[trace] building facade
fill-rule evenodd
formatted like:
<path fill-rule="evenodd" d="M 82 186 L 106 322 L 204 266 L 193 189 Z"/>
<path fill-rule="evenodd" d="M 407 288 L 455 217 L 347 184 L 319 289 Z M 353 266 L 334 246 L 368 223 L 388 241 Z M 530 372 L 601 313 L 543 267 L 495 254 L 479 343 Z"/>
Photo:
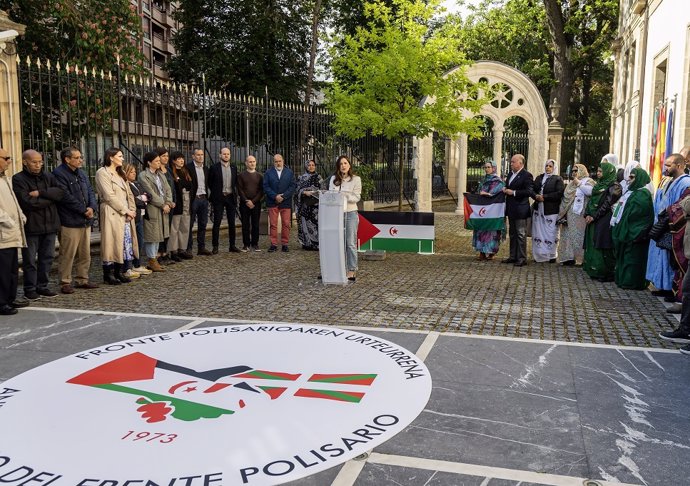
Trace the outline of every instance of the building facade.
<path fill-rule="evenodd" d="M 648 169 L 652 145 L 656 109 L 663 106 L 668 116 L 673 109 L 673 140 L 671 151 L 676 153 L 685 145 L 690 144 L 690 11 L 687 0 L 620 0 L 619 35 L 613 46 L 615 67 L 614 86 L 611 119 L 611 150 L 618 155 L 622 163 L 632 160 L 638 160 Z"/>
<path fill-rule="evenodd" d="M 140 48 L 146 59 L 146 66 L 158 80 L 169 81 L 169 76 L 164 67 L 169 58 L 176 53 L 172 41 L 173 34 L 178 30 L 178 22 L 173 18 L 173 14 L 176 9 L 176 3 L 165 0 L 130 0 L 132 4 L 136 6 L 142 20 L 143 39 Z"/>

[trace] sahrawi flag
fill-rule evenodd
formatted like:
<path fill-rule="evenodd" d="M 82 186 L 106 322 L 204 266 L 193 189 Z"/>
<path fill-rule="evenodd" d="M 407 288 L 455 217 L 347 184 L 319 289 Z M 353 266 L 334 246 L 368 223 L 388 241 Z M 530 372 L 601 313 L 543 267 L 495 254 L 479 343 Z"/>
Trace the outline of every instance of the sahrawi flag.
<path fill-rule="evenodd" d="M 466 229 L 485 230 L 505 230 L 504 216 L 505 212 L 505 194 L 499 193 L 492 197 L 483 196 L 476 194 L 468 193 L 464 193 L 464 221 Z"/>

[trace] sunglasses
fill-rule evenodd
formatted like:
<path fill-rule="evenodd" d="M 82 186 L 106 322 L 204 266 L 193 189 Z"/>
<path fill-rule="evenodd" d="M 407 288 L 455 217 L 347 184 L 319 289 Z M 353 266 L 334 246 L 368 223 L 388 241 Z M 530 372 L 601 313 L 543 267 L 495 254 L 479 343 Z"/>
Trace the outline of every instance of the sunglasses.
<path fill-rule="evenodd" d="M 0 159 L 5 159 L 3 160 L 7 161 L 11 160 L 11 156 L 3 157 L 5 156 L 0 156 Z"/>

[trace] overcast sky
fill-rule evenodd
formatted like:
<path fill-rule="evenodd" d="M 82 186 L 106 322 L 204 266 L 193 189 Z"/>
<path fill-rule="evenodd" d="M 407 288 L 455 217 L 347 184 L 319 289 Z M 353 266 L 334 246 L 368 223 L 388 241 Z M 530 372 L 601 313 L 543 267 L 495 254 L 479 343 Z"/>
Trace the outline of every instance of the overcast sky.
<path fill-rule="evenodd" d="M 478 4 L 481 0 L 465 0 L 465 6 L 461 7 L 458 6 L 458 0 L 444 0 L 442 4 L 447 10 L 448 12 L 452 13 L 459 12 L 463 17 L 467 14 L 467 10 L 466 5 L 473 5 Z"/>

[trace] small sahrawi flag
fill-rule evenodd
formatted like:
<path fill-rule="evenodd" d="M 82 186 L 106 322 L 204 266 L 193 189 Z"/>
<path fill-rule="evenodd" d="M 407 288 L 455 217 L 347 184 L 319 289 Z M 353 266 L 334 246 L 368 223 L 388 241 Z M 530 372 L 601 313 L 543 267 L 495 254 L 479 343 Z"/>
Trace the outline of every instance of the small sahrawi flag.
<path fill-rule="evenodd" d="M 471 193 L 464 193 L 464 221 L 466 229 L 483 230 L 505 230 L 505 224 L 504 219 L 505 211 L 505 197 L 504 193 L 499 193 L 495 196 L 489 197 Z"/>
<path fill-rule="evenodd" d="M 434 213 L 412 212 L 397 212 L 377 211 L 367 212 L 359 211 L 358 246 L 360 250 L 383 250 L 399 252 L 409 252 L 430 254 L 434 252 L 434 240 L 435 236 L 434 223 Z"/>

